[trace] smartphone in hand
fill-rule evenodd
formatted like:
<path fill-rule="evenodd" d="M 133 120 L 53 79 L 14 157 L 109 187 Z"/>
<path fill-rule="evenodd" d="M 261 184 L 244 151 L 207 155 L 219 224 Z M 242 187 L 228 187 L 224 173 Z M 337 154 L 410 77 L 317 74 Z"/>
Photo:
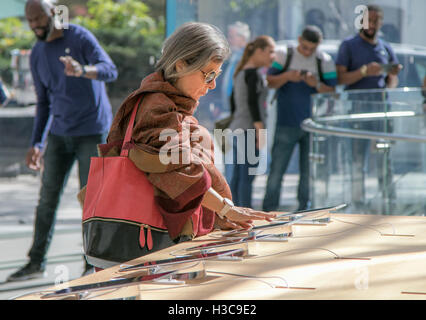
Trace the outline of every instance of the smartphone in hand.
<path fill-rule="evenodd" d="M 381 67 L 385 73 L 389 73 L 392 69 L 396 68 L 400 65 L 397 63 L 390 63 L 388 64 L 380 64 Z"/>

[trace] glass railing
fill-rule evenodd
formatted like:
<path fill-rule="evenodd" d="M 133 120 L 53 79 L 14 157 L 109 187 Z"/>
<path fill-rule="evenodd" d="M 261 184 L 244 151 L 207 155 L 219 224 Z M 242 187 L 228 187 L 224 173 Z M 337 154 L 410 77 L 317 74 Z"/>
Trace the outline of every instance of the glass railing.
<path fill-rule="evenodd" d="M 312 97 L 312 118 L 304 120 L 302 128 L 311 132 L 311 165 L 310 169 L 311 185 L 311 200 L 314 207 L 318 207 L 344 203 L 348 204 L 345 212 L 352 213 L 401 215 L 424 215 L 426 211 L 426 118 L 421 90 L 416 88 L 403 88 L 388 90 L 360 90 L 346 91 L 333 94 L 317 94 Z"/>

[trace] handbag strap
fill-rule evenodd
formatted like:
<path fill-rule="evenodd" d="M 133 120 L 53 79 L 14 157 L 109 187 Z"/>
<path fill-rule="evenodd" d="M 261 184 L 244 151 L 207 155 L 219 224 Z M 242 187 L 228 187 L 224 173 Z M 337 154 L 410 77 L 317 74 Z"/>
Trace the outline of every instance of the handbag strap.
<path fill-rule="evenodd" d="M 142 99 L 143 95 L 141 95 L 138 100 L 133 109 L 126 131 L 125 137 L 122 145 L 121 152 L 120 156 L 123 156 L 127 157 L 129 152 L 129 144 L 131 140 L 134 124 L 138 108 Z"/>

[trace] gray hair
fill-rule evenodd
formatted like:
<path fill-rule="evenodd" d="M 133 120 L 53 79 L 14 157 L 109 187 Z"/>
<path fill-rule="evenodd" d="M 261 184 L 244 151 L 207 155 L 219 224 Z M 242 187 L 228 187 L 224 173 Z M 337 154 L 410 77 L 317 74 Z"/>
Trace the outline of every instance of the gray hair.
<path fill-rule="evenodd" d="M 247 24 L 240 21 L 236 21 L 236 22 L 228 26 L 228 30 L 230 29 L 234 29 L 238 35 L 242 37 L 247 41 L 249 41 L 251 35 L 250 28 Z"/>
<path fill-rule="evenodd" d="M 163 72 L 165 80 L 169 81 L 173 83 L 179 78 L 185 75 L 200 69 L 212 61 L 220 63 L 225 61 L 230 56 L 230 48 L 225 36 L 217 27 L 206 23 L 190 22 L 182 25 L 168 38 L 164 42 L 160 59 L 156 65 L 156 70 Z M 185 71 L 177 72 L 176 67 L 176 63 L 181 60 L 186 63 Z"/>

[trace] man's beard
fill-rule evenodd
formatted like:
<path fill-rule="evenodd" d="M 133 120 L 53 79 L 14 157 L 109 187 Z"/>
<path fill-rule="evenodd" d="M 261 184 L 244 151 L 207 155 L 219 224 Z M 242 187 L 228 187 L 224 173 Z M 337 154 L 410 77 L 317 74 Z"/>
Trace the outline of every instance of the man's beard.
<path fill-rule="evenodd" d="M 371 34 L 367 32 L 369 30 L 367 29 L 362 29 L 362 31 L 360 31 L 364 34 L 363 35 L 370 39 L 374 39 L 377 33 L 375 30 L 372 34 Z"/>
<path fill-rule="evenodd" d="M 42 35 L 38 35 L 38 34 L 34 32 L 38 40 L 45 41 L 49 38 L 50 35 L 53 30 L 52 25 L 53 24 L 52 19 L 49 19 L 47 25 L 43 27 L 39 27 L 36 29 L 40 29 L 44 31 Z M 35 31 L 34 28 L 33 31 Z"/>

